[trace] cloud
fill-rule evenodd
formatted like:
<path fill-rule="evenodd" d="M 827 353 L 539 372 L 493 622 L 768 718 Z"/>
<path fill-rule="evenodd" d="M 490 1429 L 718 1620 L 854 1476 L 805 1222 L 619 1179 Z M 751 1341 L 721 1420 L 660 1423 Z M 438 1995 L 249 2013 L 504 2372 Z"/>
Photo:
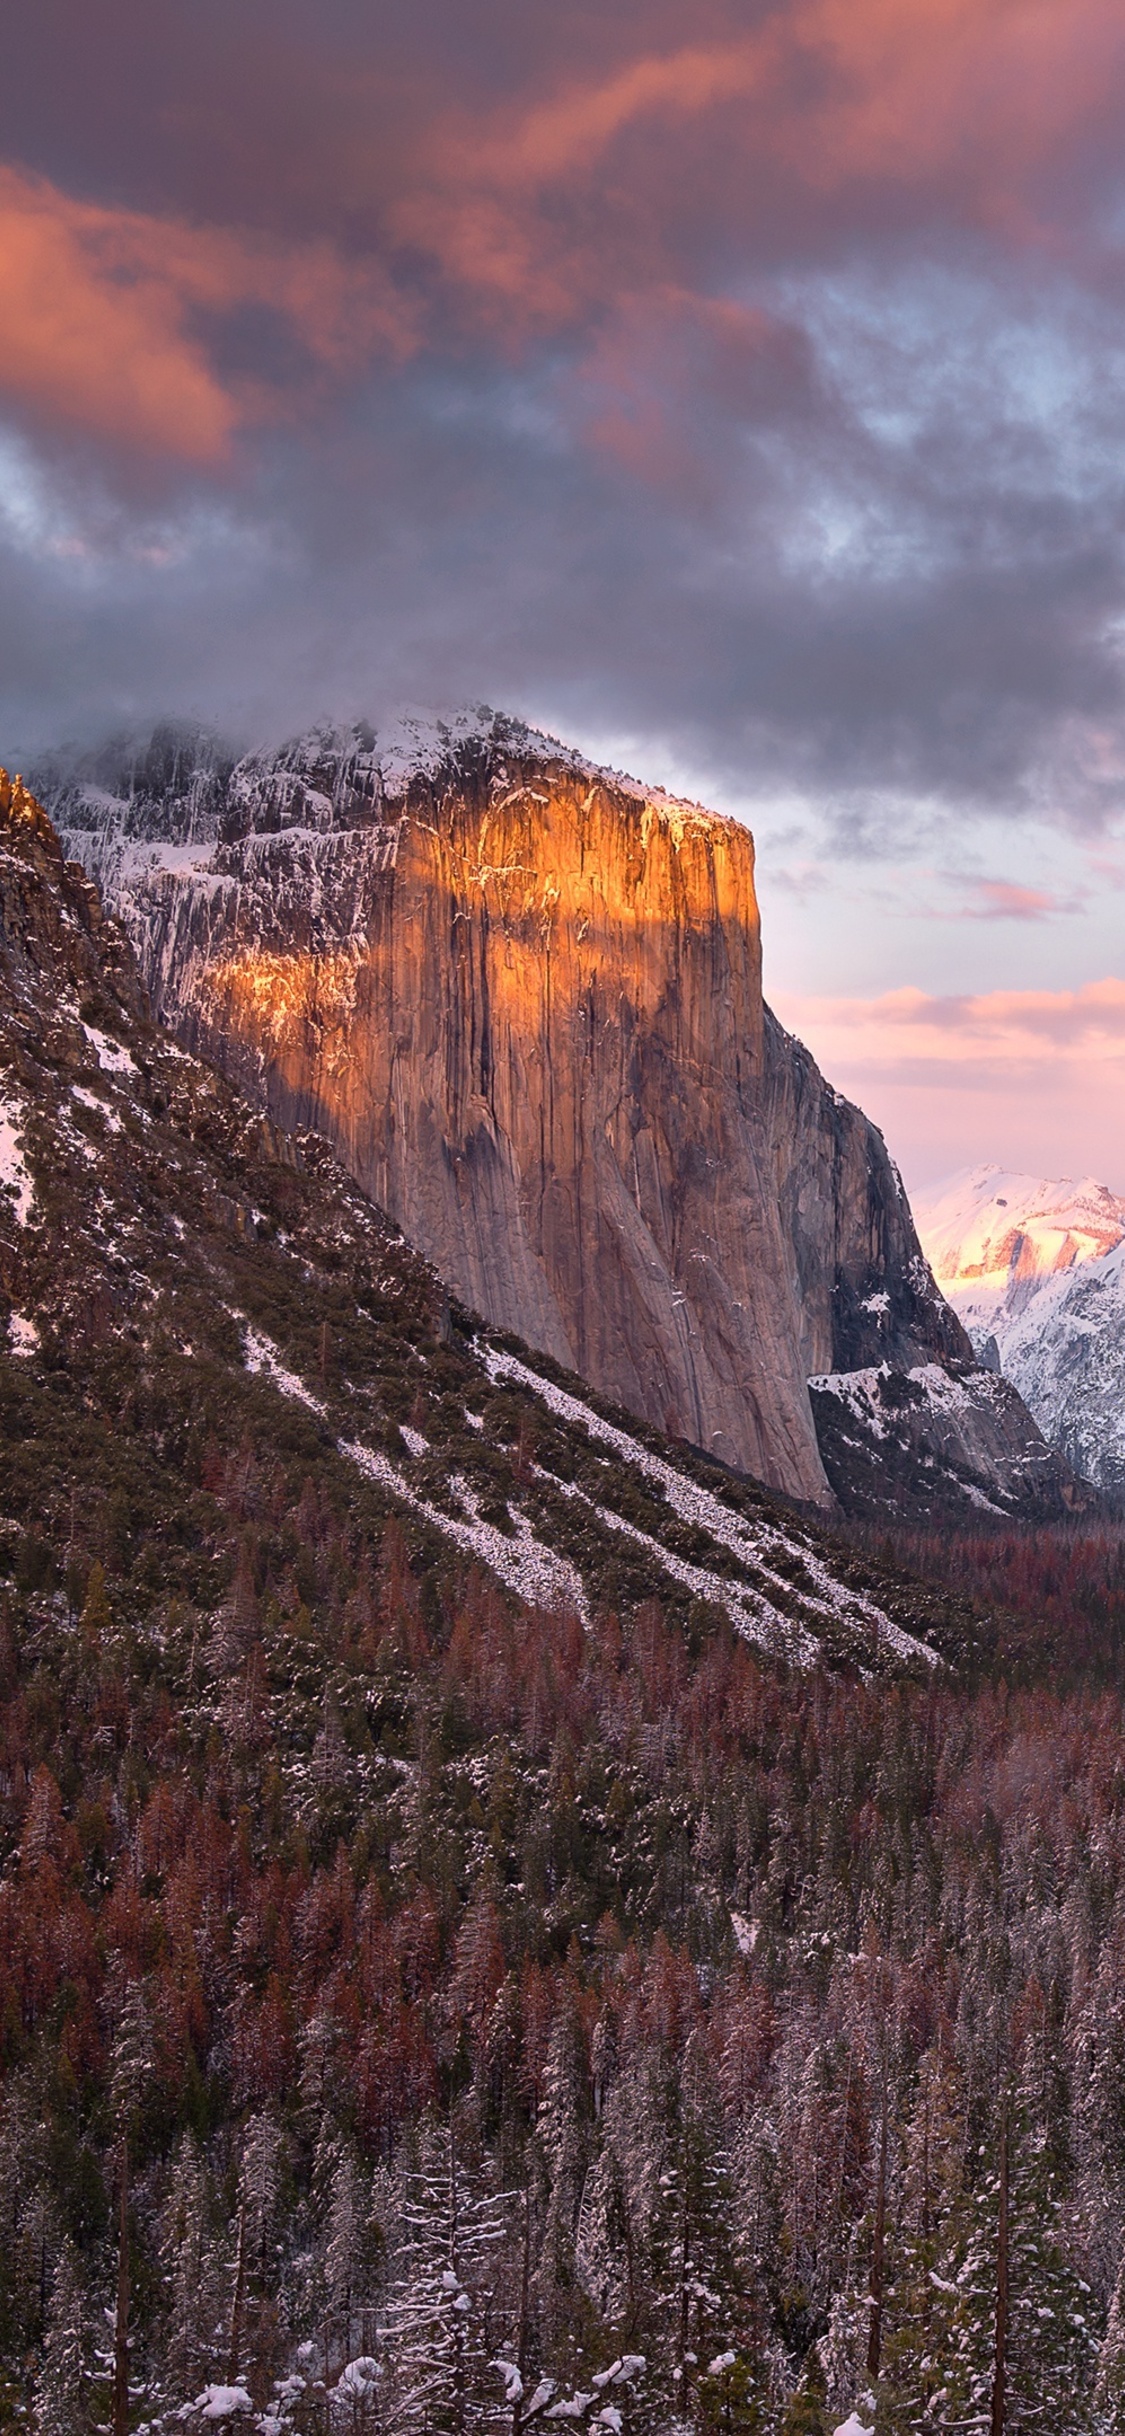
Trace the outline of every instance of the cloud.
<path fill-rule="evenodd" d="M 1125 979 L 1109 976 L 1072 991 L 1008 990 L 940 997 L 909 986 L 872 998 L 789 996 L 777 1003 L 783 1020 L 804 1037 L 836 1040 L 845 1053 L 898 1067 L 906 1057 L 916 1069 L 919 1061 L 1013 1064 L 1125 1058 Z"/>
<path fill-rule="evenodd" d="M 866 1108 L 881 1126 L 911 1185 L 918 1187 L 979 1159 L 1095 1175 L 1121 1189 L 1125 1182 L 1125 979 L 1108 976 L 1075 990 L 1010 990 L 942 997 L 909 987 L 868 999 L 781 995 L 774 1002 L 782 1021 L 807 1041 L 830 1080 Z"/>
<path fill-rule="evenodd" d="M 971 882 L 968 902 L 962 909 L 962 917 L 990 920 L 997 918 L 1025 921 L 1040 921 L 1053 914 L 1073 910 L 1072 901 L 1062 899 L 1052 892 L 1002 880 L 978 878 Z"/>
<path fill-rule="evenodd" d="M 324 245 L 284 249 L 238 233 L 79 202 L 44 180 L 0 167 L 0 325 L 4 333 L 0 388 L 18 407 L 122 445 L 154 448 L 196 464 L 223 459 L 238 425 L 277 413 L 279 400 L 262 377 L 224 377 L 205 327 L 248 308 L 267 309 L 287 322 L 313 365 L 336 373 L 352 368 L 377 345 L 405 345 L 408 317 L 368 272 L 351 271 Z"/>
<path fill-rule="evenodd" d="M 498 0 L 373 11 L 355 1 L 111 1 L 93 17 L 73 0 L 44 0 L 11 31 L 0 98 L 0 190 L 0 400 L 23 448 L 0 445 L 0 712 L 7 748 L 166 707 L 276 731 L 320 712 L 373 713 L 394 696 L 486 696 L 578 728 L 630 730 L 748 803 L 773 791 L 805 799 L 810 845 L 858 859 L 993 807 L 1097 834 L 1125 801 L 1125 482 L 1117 426 L 1125 343 L 1115 220 L 1125 24 L 1103 0 L 710 0 L 688 21 L 681 0 L 563 1 L 546 13 Z M 1027 891 L 1006 901 L 1015 918 L 1046 916 Z"/>

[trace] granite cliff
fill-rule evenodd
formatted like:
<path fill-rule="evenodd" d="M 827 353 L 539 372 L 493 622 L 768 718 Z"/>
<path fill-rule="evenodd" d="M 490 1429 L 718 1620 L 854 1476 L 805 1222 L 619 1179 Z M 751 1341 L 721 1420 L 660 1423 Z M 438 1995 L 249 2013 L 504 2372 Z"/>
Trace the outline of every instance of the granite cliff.
<path fill-rule="evenodd" d="M 276 753 L 226 758 L 211 740 L 164 731 L 142 748 L 43 772 L 39 783 L 65 837 L 130 933 L 156 1010 L 284 1127 L 316 1129 L 464 1300 L 652 1423 L 801 1500 L 832 1503 L 807 1379 L 875 1366 L 905 1375 L 937 1364 L 972 1370 L 972 1348 L 925 1267 L 901 1185 L 875 1128 L 837 1095 L 763 1007 L 752 838 L 742 825 L 638 786 L 516 722 L 480 712 L 447 726 L 315 733 Z M 1004 1444 L 1013 1481 L 1022 1484 L 1026 1444 L 1022 1409 Z"/>

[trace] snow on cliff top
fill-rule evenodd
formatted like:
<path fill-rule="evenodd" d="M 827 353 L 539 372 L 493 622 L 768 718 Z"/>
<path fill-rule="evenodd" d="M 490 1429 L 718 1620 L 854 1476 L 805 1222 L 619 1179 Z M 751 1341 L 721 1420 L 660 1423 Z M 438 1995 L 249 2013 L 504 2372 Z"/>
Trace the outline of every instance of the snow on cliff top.
<path fill-rule="evenodd" d="M 503 762 L 505 754 L 563 769 L 591 783 L 604 783 L 677 824 L 727 828 L 738 825 L 727 816 L 598 764 L 546 732 L 484 706 L 472 706 L 443 717 L 405 709 L 378 730 L 363 722 L 348 726 L 322 723 L 279 745 L 255 748 L 237 760 L 224 756 L 215 739 L 196 739 L 194 756 L 155 776 L 147 756 L 135 748 L 124 749 L 112 785 L 103 755 L 45 774 L 40 782 L 45 799 L 69 832 L 138 833 L 145 837 L 175 835 L 192 846 L 217 836 L 223 796 L 251 828 L 287 829 L 296 822 L 321 830 L 348 826 L 366 806 L 399 802 L 412 783 L 435 779 L 449 759 L 478 752 Z"/>

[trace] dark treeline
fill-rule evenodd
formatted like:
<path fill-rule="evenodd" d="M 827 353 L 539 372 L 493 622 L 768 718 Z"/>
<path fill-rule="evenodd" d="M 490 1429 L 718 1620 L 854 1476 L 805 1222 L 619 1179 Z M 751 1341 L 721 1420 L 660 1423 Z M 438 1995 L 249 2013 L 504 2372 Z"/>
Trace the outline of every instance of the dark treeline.
<path fill-rule="evenodd" d="M 272 1514 L 270 1473 L 248 1449 L 211 1466 L 238 1550 L 216 1618 L 175 1597 L 124 1618 L 103 1564 L 60 1553 L 55 1588 L 11 1580 L 0 1635 L 1 2422 L 62 2436 L 88 2428 L 255 2423 L 264 2430 L 512 2429 L 559 2423 L 635 2430 L 833 2431 L 854 2411 L 881 2436 L 925 2429 L 1125 2429 L 1125 1720 L 1111 1690 L 895 1685 L 773 1674 L 714 1620 L 687 1636 L 650 1603 L 627 1624 L 515 1613 L 480 1574 L 421 1580 L 394 1522 L 373 1565 L 311 1485 L 299 1516 Z"/>
<path fill-rule="evenodd" d="M 1048 1669 L 1055 1682 L 1125 1684 L 1125 1521 L 1109 1519 L 1095 1526 L 1084 1520 L 1067 1526 L 990 1528 L 974 1534 L 896 1531 L 892 1537 L 868 1526 L 853 1533 L 867 1554 L 907 1568 L 928 1585 L 939 1584 L 989 1610 L 992 1619 L 987 1664 L 994 1673 L 999 1662 L 1010 1677 L 1037 1679 Z"/>

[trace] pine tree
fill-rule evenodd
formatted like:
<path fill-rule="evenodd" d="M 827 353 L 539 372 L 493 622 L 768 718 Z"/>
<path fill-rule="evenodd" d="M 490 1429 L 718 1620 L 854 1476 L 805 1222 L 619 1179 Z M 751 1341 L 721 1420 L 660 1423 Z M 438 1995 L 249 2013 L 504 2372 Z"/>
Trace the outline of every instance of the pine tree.
<path fill-rule="evenodd" d="M 82 2436 L 89 2423 L 85 2399 L 85 2306 L 77 2256 L 72 2243 L 64 2238 L 59 2248 L 52 2283 L 39 2371 L 35 2388 L 33 2424 L 36 2436 Z"/>
<path fill-rule="evenodd" d="M 385 2407 L 389 2426 L 395 2431 L 424 2431 L 430 2436 L 462 2436 L 504 2425 L 508 2415 L 498 2392 L 494 2356 L 510 2326 L 506 2282 L 514 2264 L 512 2194 L 496 2194 L 466 2173 L 450 2128 L 432 2126 L 425 2140 L 419 2169 L 409 2176 L 403 2216 L 403 2248 L 384 2319 Z"/>
<path fill-rule="evenodd" d="M 252 2303 L 261 2279 L 267 2244 L 278 2196 L 281 2140 L 277 2125 L 267 2113 L 252 2118 L 244 2134 L 240 2166 L 238 2212 L 236 2222 L 226 2372 L 228 2384 L 235 2384 L 249 2347 L 247 2330 Z"/>
<path fill-rule="evenodd" d="M 1125 2436 L 1125 2258 L 1123 2258 L 1113 2296 L 1104 2338 L 1099 2357 L 1095 2393 L 1098 2418 L 1099 2436 Z"/>
<path fill-rule="evenodd" d="M 144 1990 L 138 1981 L 128 1979 L 122 1991 L 110 2063 L 110 2106 L 116 2134 L 117 2168 L 117 2266 L 113 2344 L 112 2417 L 113 2436 L 127 2436 L 130 2406 L 131 2316 L 130 2195 L 132 2152 L 140 2114 L 152 2080 L 154 2067 L 152 2028 Z"/>
<path fill-rule="evenodd" d="M 167 2307 L 163 2362 L 167 2387 L 182 2400 L 219 2372 L 227 2336 L 229 2285 L 224 2263 L 210 2231 L 211 2197 L 208 2177 L 194 2137 L 189 2131 L 182 2140 L 173 2165 L 169 2190 L 159 2221 L 158 2250 L 166 2281 Z"/>
<path fill-rule="evenodd" d="M 570 2320 L 580 2288 L 576 2252 L 580 2208 L 589 2159 L 590 2134 L 588 2081 L 581 2029 L 574 2001 L 563 2001 L 551 2026 L 536 2137 L 547 2178 L 547 2195 L 536 2275 L 536 2293 L 548 2347 L 553 2347 L 555 2333 Z"/>
<path fill-rule="evenodd" d="M 331 2175 L 325 2224 L 324 2269 L 328 2321 L 345 2364 L 351 2357 L 354 2343 L 366 2355 L 370 2347 L 364 2331 L 366 2279 L 376 2244 L 370 2185 L 352 2152 L 345 2148 L 338 2152 Z"/>
<path fill-rule="evenodd" d="M 1092 2295 L 1065 2254 L 1059 2199 L 1042 2139 L 1033 2134 L 1015 2101 L 1002 2102 L 995 2141 L 953 2227 L 953 2256 L 935 2288 L 948 2304 L 941 2333 L 944 2378 L 930 2405 L 938 2426 L 981 2432 L 981 2436 L 1009 2436 L 1009 2432 L 1065 2426 L 1070 2436 L 1094 2430 L 1094 2391 L 1098 2354 L 1098 2312 Z"/>

